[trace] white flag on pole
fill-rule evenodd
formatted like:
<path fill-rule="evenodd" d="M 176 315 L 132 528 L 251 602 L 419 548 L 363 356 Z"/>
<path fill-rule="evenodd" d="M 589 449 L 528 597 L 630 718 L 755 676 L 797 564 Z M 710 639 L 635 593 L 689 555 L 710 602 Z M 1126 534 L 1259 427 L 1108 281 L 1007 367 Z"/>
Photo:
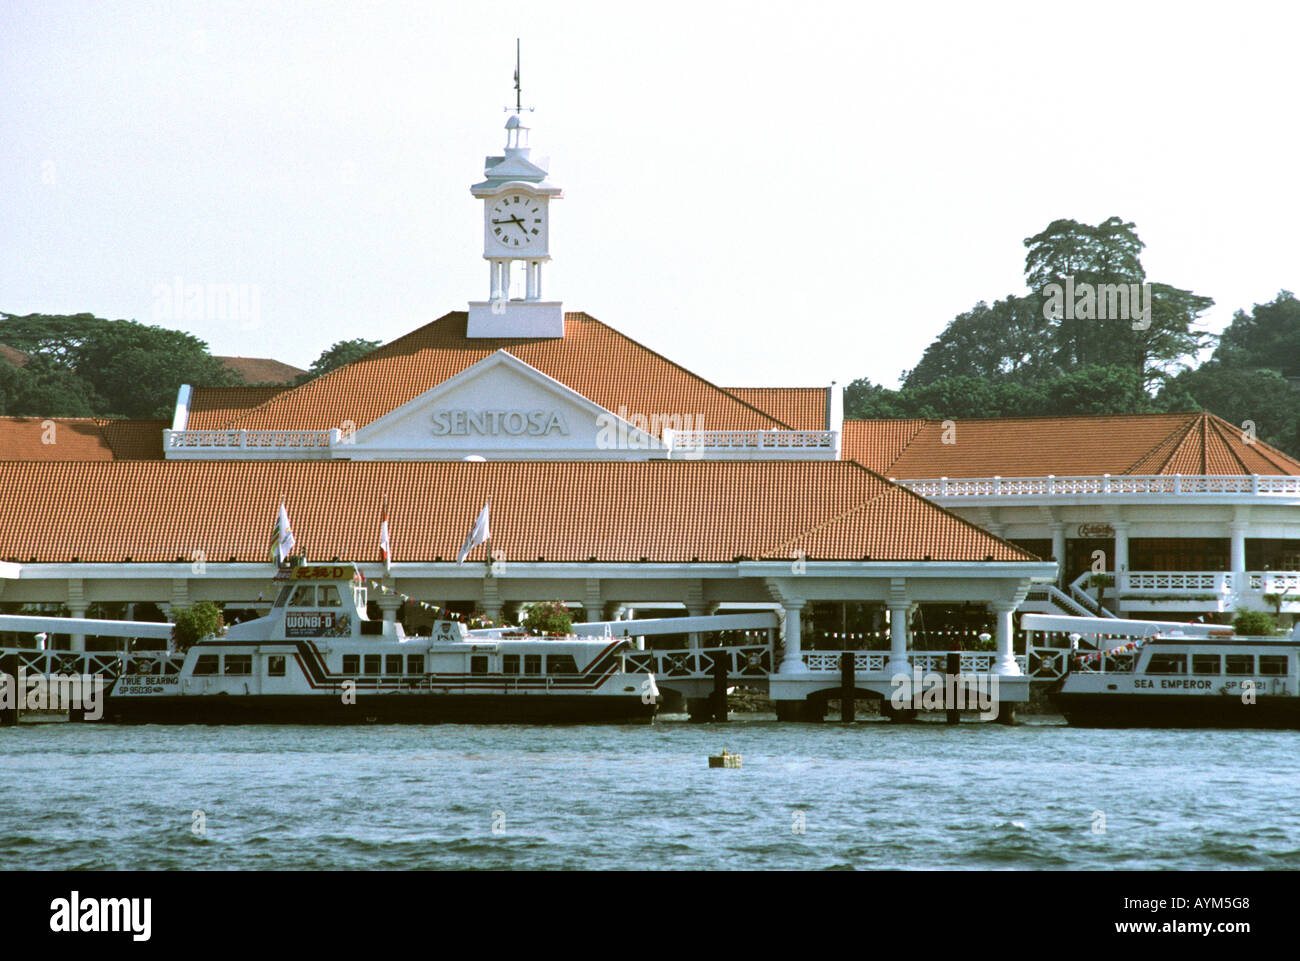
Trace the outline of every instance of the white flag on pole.
<path fill-rule="evenodd" d="M 273 560 L 278 564 L 283 564 L 295 545 L 296 541 L 292 532 L 285 504 L 282 500 L 274 526 L 271 542 L 271 549 Z"/>
<path fill-rule="evenodd" d="M 478 515 L 473 527 L 466 539 L 458 555 L 457 564 L 462 564 L 472 549 L 479 544 L 484 543 L 490 539 L 489 512 L 490 502 L 487 502 Z"/>
<path fill-rule="evenodd" d="M 386 571 L 390 570 L 391 566 L 391 553 L 386 504 L 385 504 L 381 518 L 380 541 L 380 555 Z"/>

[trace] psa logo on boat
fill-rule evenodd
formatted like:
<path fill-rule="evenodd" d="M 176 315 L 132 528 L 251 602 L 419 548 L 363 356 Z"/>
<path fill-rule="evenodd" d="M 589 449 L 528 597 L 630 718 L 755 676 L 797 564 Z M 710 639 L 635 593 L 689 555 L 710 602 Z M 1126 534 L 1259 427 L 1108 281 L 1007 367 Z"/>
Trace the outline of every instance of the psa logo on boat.
<path fill-rule="evenodd" d="M 68 898 L 56 898 L 51 903 L 50 931 L 57 933 L 130 933 L 135 942 L 149 941 L 151 934 L 151 898 L 82 898 L 75 889 Z"/>

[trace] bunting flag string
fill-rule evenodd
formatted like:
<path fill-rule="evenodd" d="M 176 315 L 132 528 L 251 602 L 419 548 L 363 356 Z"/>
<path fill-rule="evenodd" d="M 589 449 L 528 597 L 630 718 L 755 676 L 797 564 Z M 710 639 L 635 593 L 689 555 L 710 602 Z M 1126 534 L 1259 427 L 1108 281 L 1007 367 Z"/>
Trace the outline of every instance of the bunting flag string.
<path fill-rule="evenodd" d="M 1074 665 L 1081 667 L 1100 661 L 1106 655 L 1128 654 L 1134 652 L 1147 643 L 1151 638 L 1145 638 L 1138 640 L 1134 640 L 1105 651 L 1097 651 L 1074 656 Z"/>

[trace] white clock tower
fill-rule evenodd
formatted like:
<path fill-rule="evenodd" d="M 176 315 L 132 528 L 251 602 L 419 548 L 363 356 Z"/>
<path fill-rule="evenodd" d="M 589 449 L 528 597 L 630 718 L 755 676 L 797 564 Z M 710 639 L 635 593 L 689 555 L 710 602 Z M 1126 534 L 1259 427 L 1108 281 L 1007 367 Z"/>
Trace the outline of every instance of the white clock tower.
<path fill-rule="evenodd" d="M 542 300 L 542 265 L 549 260 L 549 201 L 562 198 L 562 190 L 547 180 L 547 159 L 531 157 L 527 128 L 523 123 L 519 107 L 506 123 L 507 141 L 503 156 L 485 158 L 485 180 L 471 187 L 472 195 L 484 201 L 484 258 L 490 263 L 490 300 L 469 302 L 468 337 L 564 337 L 562 302 Z M 511 298 L 511 280 L 517 266 L 524 271 L 523 297 Z"/>

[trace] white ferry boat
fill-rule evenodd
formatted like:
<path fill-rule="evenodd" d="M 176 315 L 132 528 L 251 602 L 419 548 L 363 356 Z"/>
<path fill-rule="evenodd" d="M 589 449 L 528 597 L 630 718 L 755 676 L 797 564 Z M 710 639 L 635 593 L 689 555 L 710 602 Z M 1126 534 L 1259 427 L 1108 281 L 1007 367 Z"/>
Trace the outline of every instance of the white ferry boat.
<path fill-rule="evenodd" d="M 366 618 L 367 591 L 352 565 L 295 566 L 284 576 L 270 615 L 229 626 L 222 636 L 205 638 L 180 655 L 131 656 L 108 693 L 105 717 L 109 721 L 236 723 L 273 722 L 612 722 L 649 720 L 654 715 L 657 692 L 652 674 L 629 671 L 624 656 L 633 646 L 624 638 L 541 638 L 503 631 L 470 633 L 461 621 L 438 620 L 430 636 L 406 636 L 400 623 Z"/>
<path fill-rule="evenodd" d="M 1173 727 L 1300 728 L 1300 627 L 1288 637 L 1237 637 L 1230 629 L 1207 625 L 1151 625 L 1130 621 L 1026 615 L 1021 624 L 1030 629 L 1045 620 L 1091 621 L 1092 639 L 1102 638 L 1094 649 L 1072 649 L 1067 655 L 1067 672 L 1048 694 L 1051 701 L 1072 725 L 1098 727 L 1166 726 Z M 1071 635 L 1077 642 L 1089 628 L 1076 628 Z"/>

